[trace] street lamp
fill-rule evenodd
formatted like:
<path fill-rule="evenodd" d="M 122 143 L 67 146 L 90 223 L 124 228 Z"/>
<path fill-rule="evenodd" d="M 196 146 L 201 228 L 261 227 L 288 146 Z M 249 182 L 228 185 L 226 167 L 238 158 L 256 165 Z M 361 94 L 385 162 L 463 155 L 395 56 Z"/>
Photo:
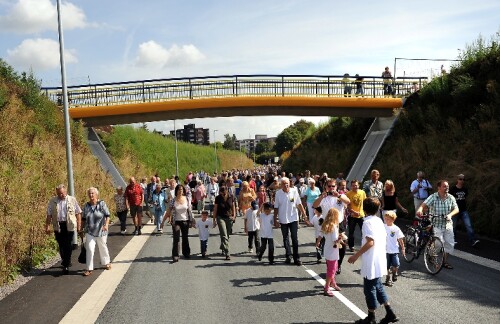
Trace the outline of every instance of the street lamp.
<path fill-rule="evenodd" d="M 60 56 L 61 74 L 62 88 L 64 116 L 65 136 L 67 167 L 68 187 L 70 195 L 74 195 L 74 187 L 73 172 L 72 161 L 71 140 L 70 125 L 67 94 L 66 77 L 65 67 L 64 52 L 63 27 L 62 27 L 60 7 L 60 0 L 56 0 L 57 8 L 58 29 L 59 39 L 59 46 Z M 76 230 L 75 232 L 75 238 L 76 236 Z"/>
<path fill-rule="evenodd" d="M 175 145 L 175 149 L 176 167 L 176 176 L 180 175 L 179 174 L 179 170 L 178 153 L 178 144 L 177 140 L 176 125 L 176 120 L 174 120 L 174 129 Z"/>
<path fill-rule="evenodd" d="M 213 131 L 214 135 L 213 137 L 214 143 L 215 160 L 215 170 L 216 174 L 218 172 L 217 161 L 217 149 L 216 145 L 215 132 L 219 130 L 214 129 Z"/>

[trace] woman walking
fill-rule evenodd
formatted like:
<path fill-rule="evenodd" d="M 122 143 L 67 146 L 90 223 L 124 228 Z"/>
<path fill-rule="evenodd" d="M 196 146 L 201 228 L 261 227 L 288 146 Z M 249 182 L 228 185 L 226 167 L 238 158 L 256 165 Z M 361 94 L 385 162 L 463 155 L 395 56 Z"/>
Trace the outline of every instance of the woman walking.
<path fill-rule="evenodd" d="M 179 262 L 179 248 L 180 238 L 182 234 L 182 254 L 186 259 L 190 259 L 190 249 L 188 237 L 188 233 L 192 216 L 191 215 L 191 207 L 187 197 L 186 196 L 186 187 L 180 184 L 175 187 L 175 197 L 171 202 L 167 214 L 162 223 L 167 219 L 172 226 L 173 236 L 173 243 L 172 252 L 173 262 Z"/>
<path fill-rule="evenodd" d="M 398 199 L 394 184 L 392 180 L 386 180 L 384 185 L 384 189 L 381 201 L 382 219 L 387 211 L 393 211 L 396 213 L 398 207 L 404 214 L 409 213 L 400 203 Z"/>
<path fill-rule="evenodd" d="M 163 234 L 163 219 L 165 215 L 166 211 L 166 204 L 168 197 L 164 190 L 162 190 L 162 185 L 157 182 L 155 190 L 151 193 L 152 197 L 151 200 L 154 212 L 154 223 L 156 226 L 156 234 Z"/>
<path fill-rule="evenodd" d="M 257 197 L 257 196 L 254 190 L 252 189 L 247 181 L 243 181 L 242 183 L 242 187 L 239 194 L 238 203 L 239 208 L 242 215 L 245 215 L 247 209 L 251 208 L 251 204 Z"/>
<path fill-rule="evenodd" d="M 124 194 L 123 188 L 120 186 L 116 188 L 116 193 L 114 196 L 114 200 L 115 202 L 117 215 L 120 221 L 120 233 L 123 235 L 127 234 L 126 233 L 126 218 L 128 211 L 126 202 L 126 198 Z"/>
<path fill-rule="evenodd" d="M 99 199 L 99 193 L 97 189 L 92 187 L 87 190 L 89 201 L 84 206 L 82 215 L 82 219 L 86 242 L 85 241 L 86 253 L 86 266 L 87 270 L 83 273 L 83 276 L 87 276 L 91 275 L 94 268 L 93 261 L 96 243 L 98 247 L 101 264 L 104 265 L 106 270 L 110 270 L 111 268 L 109 251 L 108 250 L 107 243 L 109 220 L 110 212 L 105 202 Z"/>
<path fill-rule="evenodd" d="M 229 249 L 229 236 L 232 230 L 232 225 L 235 218 L 235 208 L 233 199 L 233 195 L 229 195 L 228 188 L 225 186 L 221 186 L 219 189 L 219 195 L 215 198 L 214 211 L 213 215 L 214 224 L 218 224 L 221 242 L 220 248 L 225 256 L 225 260 L 230 260 Z"/>

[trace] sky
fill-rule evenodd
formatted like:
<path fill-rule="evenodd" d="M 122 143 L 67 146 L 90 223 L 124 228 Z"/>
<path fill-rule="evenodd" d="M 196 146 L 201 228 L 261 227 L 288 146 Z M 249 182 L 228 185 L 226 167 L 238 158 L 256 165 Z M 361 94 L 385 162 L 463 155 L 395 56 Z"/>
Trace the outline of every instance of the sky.
<path fill-rule="evenodd" d="M 149 0 L 145 1 L 117 0 L 71 0 L 62 2 L 61 16 L 63 22 L 67 85 L 180 77 L 197 77 L 213 75 L 260 74 L 289 74 L 340 75 L 347 73 L 369 76 L 381 74 L 385 66 L 393 67 L 396 58 L 456 59 L 460 51 L 477 39 L 479 35 L 488 38 L 500 30 L 500 0 L 467 1 L 461 0 L 427 1 L 403 1 L 381 0 L 377 1 L 291 0 L 219 0 Z M 0 0 L 0 57 L 11 65 L 19 72 L 31 70 L 44 86 L 61 86 L 56 4 L 56 0 Z M 297 117 L 291 116 L 204 118 L 176 121 L 177 128 L 192 122 L 198 127 L 217 129 L 215 140 L 222 141 L 224 134 L 235 134 L 238 139 L 252 138 L 257 134 L 275 136 L 297 120 L 305 119 L 316 124 L 327 121 L 328 117 Z M 439 69 L 442 63 L 448 69 L 450 62 L 411 61 L 398 59 L 396 76 L 407 75 L 420 76 Z M 167 132 L 173 129 L 173 121 L 149 122 L 147 128 Z"/>

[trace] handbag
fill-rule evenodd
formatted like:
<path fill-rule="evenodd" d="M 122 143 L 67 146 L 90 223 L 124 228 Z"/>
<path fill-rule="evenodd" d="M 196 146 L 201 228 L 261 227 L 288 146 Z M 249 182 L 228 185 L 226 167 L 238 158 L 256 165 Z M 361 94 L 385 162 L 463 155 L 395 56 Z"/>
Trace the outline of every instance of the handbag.
<path fill-rule="evenodd" d="M 80 253 L 78 257 L 78 262 L 82 264 L 86 264 L 86 249 L 84 245 L 82 245 Z"/>
<path fill-rule="evenodd" d="M 82 264 L 86 264 L 86 250 L 82 237 L 82 242 L 81 249 L 80 253 L 78 257 L 78 262 Z"/>

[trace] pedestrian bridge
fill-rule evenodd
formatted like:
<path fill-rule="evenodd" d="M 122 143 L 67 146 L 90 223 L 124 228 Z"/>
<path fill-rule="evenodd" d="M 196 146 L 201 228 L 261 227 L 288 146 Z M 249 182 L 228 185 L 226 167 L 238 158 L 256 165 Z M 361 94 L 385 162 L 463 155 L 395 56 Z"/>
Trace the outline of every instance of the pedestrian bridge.
<path fill-rule="evenodd" d="M 293 75 L 235 75 L 233 76 L 213 76 L 190 78 L 177 78 L 81 85 L 68 87 L 69 114 L 73 119 L 84 121 L 87 126 L 113 125 L 166 120 L 212 117 L 278 115 L 315 116 L 385 117 L 393 115 L 394 110 L 402 107 L 404 97 L 424 85 L 427 77 L 410 77 L 385 80 L 380 77 L 365 76 L 347 78 L 341 76 Z M 62 105 L 62 88 L 42 88 L 43 93 L 59 105 Z M 384 82 L 392 85 L 392 95 L 384 95 Z M 363 93 L 356 93 L 359 86 L 363 89 Z"/>

